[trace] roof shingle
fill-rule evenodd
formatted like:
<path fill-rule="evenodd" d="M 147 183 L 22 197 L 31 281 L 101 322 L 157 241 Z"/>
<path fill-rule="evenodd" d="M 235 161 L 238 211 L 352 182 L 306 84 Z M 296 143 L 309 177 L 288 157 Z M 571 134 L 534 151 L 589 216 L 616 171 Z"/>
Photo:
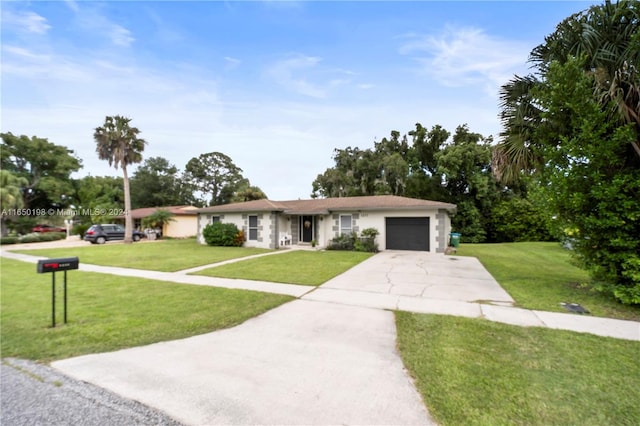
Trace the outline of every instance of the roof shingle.
<path fill-rule="evenodd" d="M 378 195 L 374 196 L 345 197 L 335 198 L 280 201 L 273 201 L 265 199 L 245 202 L 214 206 L 198 209 L 198 213 L 250 212 L 269 211 L 277 211 L 289 214 L 327 214 L 334 211 L 355 210 L 388 210 L 426 208 L 437 208 L 455 211 L 456 205 L 448 203 L 390 195 Z"/>

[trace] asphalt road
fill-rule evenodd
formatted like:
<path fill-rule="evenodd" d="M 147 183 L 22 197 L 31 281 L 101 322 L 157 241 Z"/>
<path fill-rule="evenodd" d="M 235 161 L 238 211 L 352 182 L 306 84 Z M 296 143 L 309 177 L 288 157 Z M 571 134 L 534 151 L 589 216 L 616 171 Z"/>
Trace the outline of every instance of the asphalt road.
<path fill-rule="evenodd" d="M 95 426 L 128 425 L 157 425 L 180 426 L 181 424 L 162 413 L 134 401 L 129 400 L 90 384 L 72 379 L 45 365 L 23 360 L 9 358 L 3 359 L 0 368 L 0 424 L 4 426 L 25 425 L 72 425 Z"/>

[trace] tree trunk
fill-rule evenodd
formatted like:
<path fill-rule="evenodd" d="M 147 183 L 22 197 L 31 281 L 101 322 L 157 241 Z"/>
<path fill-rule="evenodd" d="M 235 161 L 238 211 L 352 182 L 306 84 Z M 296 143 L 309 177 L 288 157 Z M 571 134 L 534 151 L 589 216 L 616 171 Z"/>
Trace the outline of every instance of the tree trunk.
<path fill-rule="evenodd" d="M 133 230 L 133 223 L 131 215 L 131 210 L 130 189 L 128 176 L 126 167 L 127 166 L 123 165 L 123 187 L 124 191 L 125 213 L 125 232 L 124 243 L 129 244 L 133 242 L 132 236 Z"/>

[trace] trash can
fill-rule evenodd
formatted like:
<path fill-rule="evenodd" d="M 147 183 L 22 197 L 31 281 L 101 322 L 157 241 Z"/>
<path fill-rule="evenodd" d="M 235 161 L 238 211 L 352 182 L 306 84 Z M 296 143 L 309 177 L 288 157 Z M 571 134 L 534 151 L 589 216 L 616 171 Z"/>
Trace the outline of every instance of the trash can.
<path fill-rule="evenodd" d="M 450 232 L 450 245 L 457 248 L 458 247 L 459 247 L 460 242 L 460 238 L 461 234 L 452 232 L 451 234 Z"/>

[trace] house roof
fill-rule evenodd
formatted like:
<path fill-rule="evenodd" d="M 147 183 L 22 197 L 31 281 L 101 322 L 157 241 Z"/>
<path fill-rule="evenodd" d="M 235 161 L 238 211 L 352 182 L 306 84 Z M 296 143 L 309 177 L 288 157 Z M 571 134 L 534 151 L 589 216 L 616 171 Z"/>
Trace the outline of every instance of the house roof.
<path fill-rule="evenodd" d="M 178 216 L 189 215 L 197 215 L 198 208 L 193 206 L 185 205 L 180 206 L 153 207 L 134 209 L 130 212 L 133 219 L 141 219 L 146 217 L 152 214 L 157 210 L 167 210 L 173 214 Z"/>
<path fill-rule="evenodd" d="M 198 209 L 198 213 L 252 212 L 269 211 L 276 211 L 288 214 L 326 214 L 336 211 L 359 210 L 387 210 L 432 209 L 436 208 L 451 211 L 455 211 L 457 205 L 448 203 L 389 195 L 377 195 L 373 196 L 347 197 L 282 201 L 273 201 L 265 199 L 214 206 Z"/>

